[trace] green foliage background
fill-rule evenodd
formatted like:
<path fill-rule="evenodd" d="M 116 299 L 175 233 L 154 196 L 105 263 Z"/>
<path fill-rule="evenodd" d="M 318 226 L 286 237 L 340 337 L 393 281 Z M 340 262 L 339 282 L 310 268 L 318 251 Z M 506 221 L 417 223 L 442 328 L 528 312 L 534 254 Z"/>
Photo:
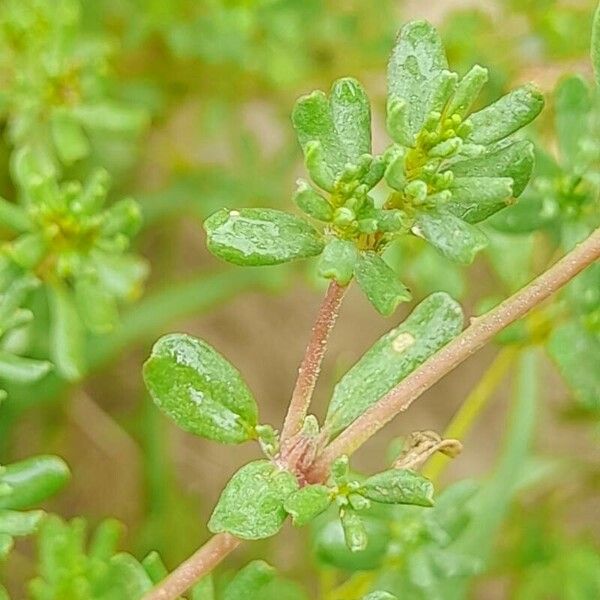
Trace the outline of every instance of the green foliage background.
<path fill-rule="evenodd" d="M 303 163 L 290 118 L 296 98 L 346 75 L 358 78 L 369 92 L 373 113 L 375 149 L 384 150 L 385 68 L 398 28 L 411 17 L 432 19 L 443 37 L 451 67 L 463 76 L 474 62 L 489 68 L 490 78 L 476 109 L 525 82 L 534 79 L 546 94 L 547 108 L 526 133 L 536 144 L 536 171 L 520 201 L 482 224 L 490 243 L 471 267 L 459 267 L 414 236 L 388 248 L 386 259 L 419 301 L 432 292 L 447 291 L 473 315 L 514 291 L 580 240 L 600 219 L 600 106 L 588 56 L 594 1 L 488 0 L 479 3 L 327 0 L 4 0 L 0 6 L 0 219 L 3 248 L 0 260 L 0 381 L 7 394 L 0 406 L 0 464 L 9 464 L 37 454 L 58 454 L 71 466 L 72 482 L 42 507 L 61 516 L 40 521 L 41 533 L 17 544 L 0 566 L 0 581 L 14 598 L 69 600 L 135 598 L 150 584 L 137 561 L 156 549 L 171 569 L 204 541 L 208 519 L 221 488 L 253 449 L 222 450 L 179 431 L 158 413 L 144 391 L 140 367 L 157 336 L 177 328 L 207 338 L 244 373 L 268 423 L 280 421 L 323 285 L 313 261 L 264 269 L 242 269 L 216 262 L 206 251 L 202 221 L 220 207 L 288 208 Z M 262 598 L 354 600 L 375 589 L 388 589 L 401 598 L 548 598 L 591 599 L 600 597 L 599 460 L 600 271 L 597 264 L 572 283 L 559 298 L 502 334 L 494 345 L 437 386 L 359 454 L 356 467 L 380 471 L 388 448 L 417 428 L 443 430 L 488 367 L 500 384 L 484 392 L 486 411 L 465 426 L 465 452 L 438 478 L 442 466 L 430 466 L 441 493 L 434 509 L 382 506 L 366 520 L 375 543 L 360 555 L 348 553 L 333 515 L 321 515 L 312 531 L 286 528 L 278 538 L 254 543 L 232 557 L 214 579 L 219 599 L 234 575 L 259 580 Z M 351 293 L 331 348 L 316 406 L 323 416 L 334 383 L 375 340 L 407 314 L 406 308 L 386 319 L 374 314 L 364 297 Z M 254 558 L 266 559 L 278 572 L 261 563 L 249 572 L 237 570 Z M 89 247 L 86 231 L 102 231 L 97 247 Z M 125 596 L 114 595 L 110 583 L 122 579 Z M 0 504 L 0 558 L 3 554 L 2 510 L 14 508 Z M 212 598 L 205 582 L 193 598 Z M 161 573 L 160 560 L 151 561 L 148 572 Z M 86 532 L 95 532 L 86 551 Z M 512 368 L 503 372 L 501 355 Z"/>

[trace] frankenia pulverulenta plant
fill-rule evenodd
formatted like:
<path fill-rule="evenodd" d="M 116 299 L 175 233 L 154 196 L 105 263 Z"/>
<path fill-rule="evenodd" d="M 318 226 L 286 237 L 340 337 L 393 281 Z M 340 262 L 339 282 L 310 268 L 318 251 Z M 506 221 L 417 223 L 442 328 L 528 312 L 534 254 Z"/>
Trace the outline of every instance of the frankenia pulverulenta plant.
<path fill-rule="evenodd" d="M 0 284 L 25 289 L 30 281 L 37 281 L 47 297 L 50 315 L 50 356 L 59 374 L 68 379 L 75 379 L 83 373 L 85 333 L 101 334 L 111 330 L 118 320 L 118 302 L 134 298 L 139 293 L 147 268 L 144 260 L 128 251 L 131 239 L 139 229 L 141 218 L 137 203 L 131 199 L 124 199 L 105 207 L 109 181 L 108 173 L 101 169 L 94 171 L 83 184 L 75 181 L 60 183 L 52 170 L 44 170 L 28 150 L 24 149 L 15 154 L 14 173 L 19 190 L 19 203 L 13 203 L 0 198 L 0 223 L 13 233 L 13 238 L 3 245 L 0 256 Z"/>
<path fill-rule="evenodd" d="M 410 293 L 380 256 L 391 242 L 407 234 L 424 238 L 445 256 L 460 263 L 469 264 L 486 243 L 484 235 L 475 225 L 508 205 L 523 192 L 533 169 L 533 147 L 530 142 L 516 139 L 515 134 L 538 115 L 543 106 L 543 96 L 531 85 L 524 85 L 477 112 L 471 110 L 487 78 L 487 70 L 477 65 L 462 78 L 449 70 L 442 43 L 435 29 L 426 22 L 412 22 L 401 30 L 388 67 L 387 129 L 394 142 L 380 156 L 371 152 L 371 111 L 366 93 L 358 81 L 346 77 L 335 82 L 328 96 L 319 90 L 298 100 L 292 118 L 311 178 L 316 187 L 302 180 L 295 195 L 296 205 L 316 222 L 271 209 L 220 210 L 205 221 L 209 249 L 218 257 L 239 265 L 269 265 L 320 255 L 319 273 L 345 286 L 354 277 L 379 313 L 390 315 L 399 303 L 410 300 Z M 377 201 L 371 190 L 383 180 L 389 191 L 384 201 Z"/>
<path fill-rule="evenodd" d="M 119 100 L 110 74 L 109 57 L 111 45 L 105 38 L 83 37 L 80 31 L 81 7 L 78 0 L 6 0 L 0 7 L 0 76 L 2 83 L 0 98 L 0 116 L 6 119 L 9 139 L 18 148 L 28 145 L 39 160 L 57 167 L 61 164 L 70 165 L 86 157 L 103 143 L 106 136 L 116 134 L 123 139 L 137 137 L 147 120 L 144 111 Z"/>

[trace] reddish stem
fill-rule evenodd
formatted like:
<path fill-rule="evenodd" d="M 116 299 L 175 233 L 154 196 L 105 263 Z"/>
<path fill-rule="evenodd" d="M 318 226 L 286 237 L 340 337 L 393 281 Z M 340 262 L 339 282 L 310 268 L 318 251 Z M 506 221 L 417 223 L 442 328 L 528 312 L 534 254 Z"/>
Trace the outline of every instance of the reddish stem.
<path fill-rule="evenodd" d="M 470 326 L 460 335 L 427 360 L 422 366 L 412 373 L 349 426 L 343 433 L 328 445 L 312 466 L 309 476 L 310 481 L 324 480 L 333 461 L 342 454 L 351 454 L 399 413 L 406 410 L 414 400 L 484 345 L 503 329 L 520 318 L 563 286 L 600 256 L 600 227 L 584 241 L 531 283 L 484 315 L 473 319 Z"/>
<path fill-rule="evenodd" d="M 337 282 L 332 281 L 322 302 L 313 328 L 312 333 L 299 369 L 297 378 L 283 426 L 281 436 L 282 455 L 285 455 L 289 449 L 289 443 L 300 431 L 308 410 L 316 383 L 320 372 L 323 359 L 326 352 L 328 338 L 338 317 L 339 311 L 347 286 L 340 286 Z"/>
<path fill-rule="evenodd" d="M 184 593 L 195 583 L 217 566 L 222 560 L 243 542 L 227 533 L 220 533 L 211 538 L 189 558 L 179 566 L 155 588 L 146 594 L 142 600 L 174 600 Z"/>

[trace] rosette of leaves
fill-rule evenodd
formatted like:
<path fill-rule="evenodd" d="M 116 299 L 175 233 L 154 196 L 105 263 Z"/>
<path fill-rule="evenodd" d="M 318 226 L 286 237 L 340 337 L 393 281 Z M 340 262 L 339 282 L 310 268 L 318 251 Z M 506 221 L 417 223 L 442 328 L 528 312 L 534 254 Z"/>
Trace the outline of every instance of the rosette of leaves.
<path fill-rule="evenodd" d="M 3 283 L 4 288 L 0 296 L 0 380 L 25 384 L 39 380 L 51 370 L 52 366 L 49 362 L 21 356 L 19 352 L 19 344 L 15 343 L 13 337 L 33 319 L 33 313 L 29 310 L 21 307 L 29 292 L 40 284 L 33 276 L 26 275 Z M 7 393 L 0 389 L 0 403 Z"/>
<path fill-rule="evenodd" d="M 460 263 L 469 264 L 486 243 L 485 236 L 474 226 L 504 208 L 523 192 L 533 169 L 533 146 L 530 142 L 515 139 L 515 134 L 538 115 L 544 104 L 542 95 L 534 86 L 528 85 L 515 89 L 483 109 L 472 113 L 472 108 L 488 77 L 486 69 L 476 65 L 461 78 L 449 69 L 441 39 L 433 27 L 424 21 L 408 23 L 400 32 L 388 68 L 387 128 L 395 143 L 387 152 L 385 180 L 396 192 L 391 194 L 384 206 L 390 209 L 399 209 L 406 215 L 407 225 L 412 233 L 424 238 L 447 257 Z"/>
<path fill-rule="evenodd" d="M 40 281 L 48 303 L 50 316 L 49 339 L 51 359 L 60 374 L 69 379 L 77 379 L 84 370 L 84 346 L 86 330 L 96 334 L 106 333 L 114 327 L 118 319 L 118 302 L 135 298 L 139 293 L 147 268 L 144 260 L 128 251 L 132 238 L 140 227 L 140 213 L 137 203 L 131 199 L 124 199 L 105 208 L 109 174 L 102 170 L 95 171 L 84 185 L 74 182 L 59 183 L 54 175 L 37 169 L 30 153 L 25 151 L 18 154 L 15 164 L 15 175 L 21 192 L 18 205 L 0 198 L 0 222 L 14 232 L 14 238 L 3 246 L 0 261 L 0 280 L 7 282 L 34 277 Z"/>
<path fill-rule="evenodd" d="M 530 142 L 514 140 L 514 134 L 536 117 L 543 107 L 542 95 L 531 85 L 520 87 L 479 112 L 469 113 L 487 77 L 487 71 L 477 65 L 461 80 L 449 69 L 439 35 L 430 24 L 418 21 L 409 23 L 401 30 L 389 64 L 387 126 L 394 143 L 381 157 L 371 154 L 371 112 L 368 97 L 359 82 L 348 77 L 334 82 L 329 96 L 319 90 L 298 100 L 292 118 L 312 181 L 320 190 L 301 180 L 294 200 L 299 208 L 318 223 L 314 225 L 295 215 L 268 209 L 220 210 L 205 221 L 209 248 L 216 256 L 239 265 L 269 265 L 320 255 L 319 274 L 346 286 L 354 277 L 378 312 L 388 315 L 411 294 L 380 255 L 392 241 L 409 234 L 423 237 L 445 256 L 460 263 L 470 263 L 487 242 L 484 235 L 474 225 L 505 207 L 524 190 L 533 169 L 533 151 Z M 381 203 L 371 191 L 383 178 L 392 191 Z"/>
<path fill-rule="evenodd" d="M 114 92 L 114 83 L 109 76 L 109 55 L 112 48 L 105 38 L 95 38 L 91 33 L 81 34 L 80 11 L 80 0 L 6 0 L 0 8 L 0 66 L 3 84 L 0 106 L 0 115 L 6 120 L 8 135 L 12 143 L 18 148 L 29 146 L 39 160 L 45 163 L 70 165 L 88 156 L 94 145 L 101 146 L 109 135 L 134 141 L 146 122 L 145 112 L 120 100 Z"/>
<path fill-rule="evenodd" d="M 15 463 L 0 467 L 0 561 L 4 560 L 12 548 L 14 538 L 28 535 L 37 532 L 45 516 L 45 512 L 41 510 L 29 510 L 57 492 L 68 482 L 70 475 L 68 467 L 60 458 L 53 456 L 39 456 Z M 0 585 L 0 598 L 8 597 L 4 589 Z"/>
<path fill-rule="evenodd" d="M 590 86 L 584 78 L 575 75 L 563 78 L 558 84 L 553 94 L 554 118 L 554 134 L 558 145 L 555 157 L 543 150 L 540 146 L 536 147 L 536 167 L 531 184 L 525 192 L 522 201 L 491 218 L 489 224 L 501 232 L 512 234 L 529 233 L 541 230 L 550 234 L 553 240 L 565 250 L 569 249 L 600 223 L 598 197 L 600 190 L 600 116 L 597 91 Z"/>

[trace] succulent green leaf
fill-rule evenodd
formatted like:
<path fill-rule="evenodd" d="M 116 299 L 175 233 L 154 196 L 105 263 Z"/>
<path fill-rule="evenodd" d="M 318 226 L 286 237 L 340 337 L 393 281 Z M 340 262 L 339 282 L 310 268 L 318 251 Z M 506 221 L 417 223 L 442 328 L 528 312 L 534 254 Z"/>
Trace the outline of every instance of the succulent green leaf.
<path fill-rule="evenodd" d="M 452 193 L 452 199 L 444 206 L 453 214 L 468 223 L 479 223 L 508 205 L 512 195 L 513 180 L 508 177 L 461 177 L 454 179 L 449 189 Z"/>
<path fill-rule="evenodd" d="M 320 141 L 314 140 L 308 142 L 303 149 L 305 160 L 305 165 L 313 182 L 324 190 L 331 192 L 334 188 L 336 177 L 335 173 L 327 163 L 327 157 L 324 151 L 323 146 Z"/>
<path fill-rule="evenodd" d="M 327 509 L 332 501 L 331 495 L 329 489 L 323 485 L 307 485 L 294 492 L 285 500 L 284 507 L 286 511 L 290 514 L 294 525 L 300 527 L 305 525 Z"/>
<path fill-rule="evenodd" d="M 38 380 L 48 373 L 52 368 L 52 364 L 46 361 L 27 358 L 14 355 L 0 349 L 0 377 L 12 381 L 20 383 L 30 383 Z"/>
<path fill-rule="evenodd" d="M 44 236 L 41 232 L 33 232 L 31 233 L 25 233 L 18 237 L 11 245 L 9 249 L 10 257 L 14 262 L 25 270 L 32 271 L 38 266 L 43 259 L 47 251 L 47 242 Z"/>
<path fill-rule="evenodd" d="M 0 224 L 19 233 L 30 231 L 33 225 L 25 210 L 21 207 L 0 197 Z"/>
<path fill-rule="evenodd" d="M 596 9 L 593 19 L 591 46 L 591 59 L 597 85 L 600 87 L 600 4 Z"/>
<path fill-rule="evenodd" d="M 566 382 L 573 391 L 575 397 L 582 407 L 593 410 L 600 410 L 600 373 L 598 367 L 600 363 L 600 338 L 575 321 L 570 321 L 554 329 L 547 344 L 548 351 Z"/>
<path fill-rule="evenodd" d="M 104 168 L 95 168 L 86 179 L 84 186 L 76 201 L 76 205 L 79 210 L 87 214 L 93 214 L 98 213 L 105 203 L 111 180 L 110 174 Z"/>
<path fill-rule="evenodd" d="M 4 560 L 13 547 L 14 543 L 13 537 L 7 534 L 0 533 L 0 560 Z M 3 588 L 0 588 L 0 598 L 3 600 L 1 593 L 3 590 Z"/>
<path fill-rule="evenodd" d="M 474 65 L 468 73 L 462 78 L 457 87 L 452 98 L 448 104 L 446 112 L 449 115 L 457 114 L 464 118 L 469 112 L 471 107 L 476 100 L 488 79 L 488 70 L 480 65 Z"/>
<path fill-rule="evenodd" d="M 317 255 L 322 252 L 324 244 L 321 236 L 312 226 L 302 219 L 281 211 L 270 209 L 248 208 L 239 210 L 231 210 L 223 209 L 213 214 L 205 221 L 204 226 L 207 233 L 207 244 L 210 251 L 218 257 L 226 261 L 244 266 L 272 265 Z"/>
<path fill-rule="evenodd" d="M 461 332 L 463 324 L 463 315 L 460 305 L 447 294 L 442 291 L 425 298 L 402 323 L 379 339 L 346 374 L 335 387 L 325 422 L 325 428 L 334 436 L 351 423 L 433 354 Z"/>
<path fill-rule="evenodd" d="M 124 198 L 111 206 L 104 213 L 104 219 L 101 230 L 102 234 L 108 237 L 122 234 L 130 238 L 134 237 L 140 230 L 142 223 L 142 218 L 140 206 L 133 198 Z"/>
<path fill-rule="evenodd" d="M 415 142 L 415 135 L 409 121 L 409 107 L 407 101 L 399 98 L 389 97 L 387 104 L 386 127 L 392 139 L 403 146 L 410 147 L 414 146 Z"/>
<path fill-rule="evenodd" d="M 153 584 L 156 584 L 163 580 L 168 574 L 168 570 L 159 553 L 155 551 L 151 551 L 142 561 L 142 565 L 150 578 Z"/>
<path fill-rule="evenodd" d="M 509 177 L 513 179 L 513 194 L 516 198 L 521 195 L 531 177 L 534 165 L 534 148 L 532 142 L 521 140 L 485 152 L 475 157 L 462 160 L 453 163 L 450 169 L 456 177 Z"/>
<path fill-rule="evenodd" d="M 560 82 L 555 93 L 555 126 L 562 160 L 572 167 L 576 167 L 579 161 L 582 148 L 581 142 L 588 136 L 590 124 L 588 119 L 592 106 L 590 89 L 584 79 L 578 76 L 570 76 Z"/>
<path fill-rule="evenodd" d="M 350 551 L 345 540 L 344 530 L 339 519 L 335 519 L 323 524 L 319 520 L 315 521 L 313 544 L 316 557 L 321 564 L 349 571 L 359 571 L 376 569 L 383 563 L 390 543 L 389 523 L 379 519 L 363 516 L 362 520 L 367 532 L 368 544 L 364 550 L 355 552 Z"/>
<path fill-rule="evenodd" d="M 532 121 L 541 111 L 544 105 L 544 98 L 541 92 L 532 84 L 528 84 L 510 92 L 492 104 L 481 110 L 472 114 L 469 118 L 473 128 L 472 132 L 466 140 L 475 144 L 488 145 L 506 138 Z"/>
<path fill-rule="evenodd" d="M 294 199 L 299 208 L 308 215 L 318 220 L 326 222 L 331 221 L 333 217 L 333 208 L 327 199 L 322 196 L 311 187 L 304 182 L 300 182 L 297 190 Z"/>
<path fill-rule="evenodd" d="M 296 479 L 290 472 L 280 469 L 270 461 L 260 460 L 247 464 L 236 473 L 224 489 L 211 517 L 208 526 L 213 533 L 226 532 L 243 539 L 260 539 L 272 536 L 279 531 L 287 515 L 284 504 L 289 495 L 299 489 Z"/>
<path fill-rule="evenodd" d="M 63 487 L 70 480 L 70 472 L 63 460 L 55 456 L 38 456 L 7 465 L 0 472 L 0 485 L 6 485 L 10 487 L 10 491 L 5 494 L 0 494 L 0 509 L 6 509 L 17 510 L 29 508 L 53 495 Z"/>
<path fill-rule="evenodd" d="M 201 579 L 198 583 L 196 583 L 192 589 L 192 593 L 191 600 L 216 600 L 214 581 L 212 575 L 208 574 Z"/>
<path fill-rule="evenodd" d="M 7 329 L 6 323 L 14 316 L 31 290 L 35 288 L 39 285 L 39 281 L 34 277 L 29 275 L 21 276 L 17 273 L 13 273 L 9 268 L 7 275 L 7 286 L 0 295 L 0 333 L 4 334 Z"/>
<path fill-rule="evenodd" d="M 83 158 L 89 153 L 90 145 L 88 140 L 80 124 L 65 110 L 55 110 L 52 116 L 51 123 L 51 131 L 57 154 L 62 162 L 69 165 Z"/>
<path fill-rule="evenodd" d="M 349 471 L 349 459 L 348 455 L 341 455 L 334 461 L 331 467 L 331 476 L 334 482 L 339 486 L 345 485 L 348 481 Z"/>
<path fill-rule="evenodd" d="M 406 504 L 422 506 L 432 506 L 434 489 L 432 483 L 426 478 L 412 470 L 402 469 L 391 469 L 369 477 L 362 483 L 358 493 L 373 501 L 388 504 Z"/>
<path fill-rule="evenodd" d="M 477 253 L 487 246 L 487 238 L 481 231 L 453 214 L 447 209 L 438 209 L 425 211 L 418 213 L 415 226 L 412 231 L 424 238 L 448 258 L 462 264 L 468 264 L 472 263 Z"/>
<path fill-rule="evenodd" d="M 396 274 L 378 254 L 372 251 L 366 251 L 359 254 L 355 269 L 356 278 L 359 285 L 371 303 L 380 314 L 387 316 L 391 315 L 399 304 L 410 300 L 412 296 L 407 287 L 398 279 Z"/>
<path fill-rule="evenodd" d="M 75 299 L 77 306 L 78 312 L 86 326 L 90 331 L 96 334 L 103 334 L 112 331 L 119 319 L 117 303 L 115 298 L 110 292 L 96 277 L 90 276 L 84 276 L 77 278 L 75 284 Z"/>
<path fill-rule="evenodd" d="M 194 434 L 224 443 L 240 443 L 256 437 L 255 429 L 258 417 L 256 402 L 240 374 L 225 358 L 204 341 L 185 334 L 170 334 L 159 339 L 154 346 L 150 357 L 145 363 L 143 372 L 146 385 L 155 403 L 183 429 Z"/>
<path fill-rule="evenodd" d="M 108 560 L 106 576 L 98 583 L 95 596 L 100 600 L 128 600 L 141 597 L 152 588 L 152 581 L 140 563 L 131 555 L 124 553 L 119 553 L 112 557 Z"/>
<path fill-rule="evenodd" d="M 74 299 L 71 293 L 64 285 L 57 283 L 48 287 L 48 299 L 51 317 L 50 330 L 50 350 L 52 361 L 61 375 L 69 380 L 75 380 L 81 377 L 84 371 L 84 332 Z"/>
<path fill-rule="evenodd" d="M 134 255 L 127 255 L 112 254 L 107 252 L 95 251 L 92 256 L 94 265 L 97 271 L 98 278 L 101 284 L 105 287 L 107 292 L 118 298 L 129 299 L 136 296 L 148 271 L 148 267 L 147 262 Z"/>
<path fill-rule="evenodd" d="M 367 548 L 368 542 L 368 536 L 366 528 L 360 516 L 352 509 L 345 507 L 340 510 L 340 519 L 342 526 L 347 547 L 352 553 L 363 551 Z"/>
<path fill-rule="evenodd" d="M 455 92 L 458 80 L 459 79 L 458 74 L 448 70 L 443 70 L 438 78 L 430 101 L 429 110 L 438 113 L 443 112 L 449 99 Z"/>
<path fill-rule="evenodd" d="M 393 50 L 388 67 L 388 110 L 395 111 L 401 110 L 406 112 L 402 117 L 409 131 L 401 137 L 395 136 L 396 127 L 390 133 L 395 141 L 405 144 L 408 136 L 409 140 L 420 131 L 429 112 L 443 72 L 449 68 L 440 36 L 434 27 L 426 21 L 414 21 L 405 25 L 400 31 Z M 405 104 L 397 104 L 402 100 Z"/>
<path fill-rule="evenodd" d="M 320 90 L 298 99 L 291 118 L 306 157 L 314 142 L 320 145 L 320 157 L 334 178 L 340 175 L 348 164 L 356 164 L 360 156 L 371 152 L 371 118 L 369 101 L 364 90 L 358 81 L 350 78 L 343 78 L 335 82 L 328 97 Z M 321 181 L 314 182 L 323 187 Z M 324 189 L 330 188 L 330 182 Z"/>
<path fill-rule="evenodd" d="M 41 522 L 45 515 L 44 511 L 39 510 L 26 512 L 14 511 L 6 509 L 0 509 L 0 534 L 6 534 L 10 536 L 22 536 L 29 535 L 36 532 Z"/>
<path fill-rule="evenodd" d="M 78 105 L 73 108 L 73 113 L 84 126 L 103 131 L 119 133 L 130 132 L 137 132 L 143 127 L 147 119 L 145 111 L 129 106 L 125 106 L 109 101 L 92 104 Z"/>
<path fill-rule="evenodd" d="M 250 563 L 240 570 L 228 585 L 223 594 L 223 600 L 244 600 L 248 598 L 261 598 L 261 593 L 267 585 L 275 579 L 277 573 L 275 569 L 264 561 L 257 560 Z"/>
<path fill-rule="evenodd" d="M 543 191 L 531 190 L 523 194 L 519 201 L 506 209 L 497 213 L 490 218 L 489 223 L 495 230 L 511 234 L 529 233 L 547 226 L 557 219 L 560 209 L 556 200 Z"/>
<path fill-rule="evenodd" d="M 318 268 L 319 275 L 327 279 L 332 279 L 336 281 L 341 285 L 347 285 L 353 277 L 356 264 L 358 257 L 358 252 L 356 246 L 353 242 L 336 238 L 332 238 L 326 245 L 319 259 Z"/>
<path fill-rule="evenodd" d="M 90 542 L 89 553 L 89 557 L 95 560 L 108 560 L 117 553 L 118 545 L 119 541 L 124 533 L 124 527 L 122 523 L 116 519 L 112 518 L 108 518 L 101 522 L 96 529 Z"/>
<path fill-rule="evenodd" d="M 333 84 L 329 99 L 333 124 L 336 133 L 345 152 L 346 158 L 346 163 L 356 163 L 361 156 L 371 152 L 371 113 L 369 100 L 363 87 L 358 81 L 352 78 L 347 77 L 338 80 Z"/>

